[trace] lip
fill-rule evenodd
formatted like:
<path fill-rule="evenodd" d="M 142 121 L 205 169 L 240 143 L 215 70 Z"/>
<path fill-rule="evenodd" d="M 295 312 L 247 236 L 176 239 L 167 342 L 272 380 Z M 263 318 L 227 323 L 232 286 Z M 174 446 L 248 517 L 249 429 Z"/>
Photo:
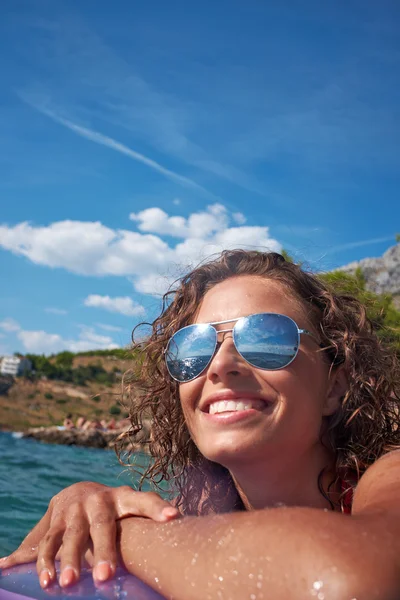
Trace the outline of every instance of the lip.
<path fill-rule="evenodd" d="M 214 402 L 227 400 L 241 400 L 245 399 L 252 400 L 260 400 L 265 402 L 266 406 L 272 405 L 272 400 L 259 393 L 249 392 L 251 391 L 239 390 L 235 391 L 231 390 L 223 390 L 211 394 L 200 404 L 199 408 L 201 412 L 209 414 L 209 406 Z"/>

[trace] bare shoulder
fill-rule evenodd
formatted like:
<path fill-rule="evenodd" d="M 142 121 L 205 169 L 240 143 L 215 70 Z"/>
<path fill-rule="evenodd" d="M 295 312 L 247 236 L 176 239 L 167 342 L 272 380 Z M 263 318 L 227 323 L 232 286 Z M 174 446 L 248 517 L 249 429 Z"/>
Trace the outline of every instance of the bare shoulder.
<path fill-rule="evenodd" d="M 394 450 L 382 456 L 372 465 L 367 470 L 361 478 L 355 492 L 352 513 L 354 515 L 381 509 L 393 514 L 400 518 L 400 450 Z"/>

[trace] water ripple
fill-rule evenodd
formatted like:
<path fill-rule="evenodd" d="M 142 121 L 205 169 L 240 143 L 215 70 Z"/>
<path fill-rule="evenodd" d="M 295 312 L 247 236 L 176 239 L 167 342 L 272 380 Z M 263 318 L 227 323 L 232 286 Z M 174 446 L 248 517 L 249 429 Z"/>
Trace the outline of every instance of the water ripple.
<path fill-rule="evenodd" d="M 30 439 L 17 438 L 8 433 L 0 432 L 0 557 L 8 554 L 17 547 L 28 532 L 46 511 L 50 498 L 65 487 L 79 481 L 94 481 L 114 486 L 132 484 L 132 476 L 124 472 L 113 452 L 93 449 L 42 444 Z"/>

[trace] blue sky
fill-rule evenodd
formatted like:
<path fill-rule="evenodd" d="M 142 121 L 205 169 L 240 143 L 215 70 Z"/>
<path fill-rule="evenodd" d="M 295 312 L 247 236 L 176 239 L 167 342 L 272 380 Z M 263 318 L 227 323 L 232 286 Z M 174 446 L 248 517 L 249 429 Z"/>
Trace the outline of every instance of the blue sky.
<path fill-rule="evenodd" d="M 16 351 L 53 353 L 64 349 L 80 350 L 126 345 L 133 325 L 144 319 L 151 320 L 160 308 L 160 295 L 174 277 L 212 252 L 234 246 L 285 248 L 316 270 L 328 270 L 368 256 L 379 256 L 393 244 L 400 227 L 399 179 L 400 89 L 400 5 L 394 1 L 276 2 L 261 0 L 211 2 L 96 0 L 14 0 L 0 5 L 0 185 L 1 201 L 0 232 L 0 354 Z"/>

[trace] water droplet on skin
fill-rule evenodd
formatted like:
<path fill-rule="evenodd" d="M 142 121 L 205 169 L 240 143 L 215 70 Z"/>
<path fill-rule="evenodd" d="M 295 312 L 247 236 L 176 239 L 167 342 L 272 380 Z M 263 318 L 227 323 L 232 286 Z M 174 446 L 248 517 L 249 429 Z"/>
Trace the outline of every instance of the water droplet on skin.
<path fill-rule="evenodd" d="M 249 579 L 254 579 L 254 574 L 251 573 L 248 575 Z"/>
<path fill-rule="evenodd" d="M 254 594 L 250 594 L 250 600 L 256 600 L 256 595 Z"/>
<path fill-rule="evenodd" d="M 325 596 L 323 592 L 319 592 L 317 595 L 318 600 L 324 600 L 325 598 Z"/>
<path fill-rule="evenodd" d="M 160 578 L 156 577 L 154 579 L 156 583 L 159 583 L 159 579 Z"/>
<path fill-rule="evenodd" d="M 313 583 L 313 589 L 316 590 L 320 590 L 323 586 L 323 582 L 319 580 L 318 580 Z"/>
<path fill-rule="evenodd" d="M 219 576 L 218 579 L 219 581 L 223 581 L 223 577 L 221 576 Z"/>
<path fill-rule="evenodd" d="M 262 588 L 262 584 L 259 580 L 256 585 L 258 589 L 261 589 Z"/>

